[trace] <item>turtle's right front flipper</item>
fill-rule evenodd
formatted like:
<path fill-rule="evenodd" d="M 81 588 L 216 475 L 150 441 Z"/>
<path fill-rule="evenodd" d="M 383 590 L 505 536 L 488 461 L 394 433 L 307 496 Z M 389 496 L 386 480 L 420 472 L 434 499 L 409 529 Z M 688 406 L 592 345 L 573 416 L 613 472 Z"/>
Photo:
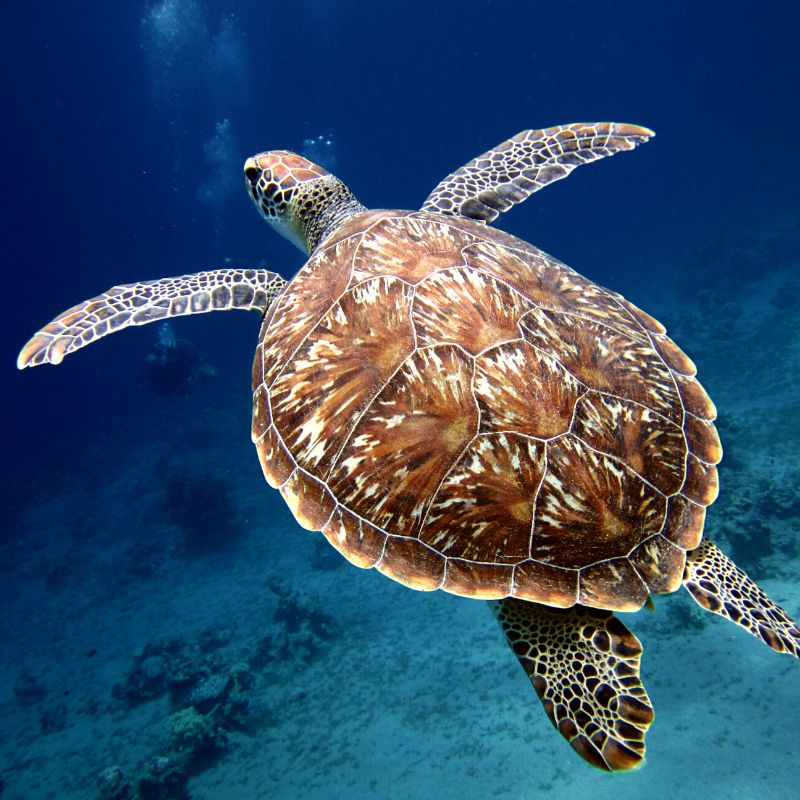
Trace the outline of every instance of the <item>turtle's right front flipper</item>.
<path fill-rule="evenodd" d="M 611 612 L 577 605 L 567 609 L 553 608 L 513 598 L 489 602 L 513 650 L 532 682 L 552 723 L 582 758 L 597 768 L 607 771 L 630 770 L 642 764 L 645 750 L 644 736 L 655 715 L 639 676 L 639 663 L 642 649 L 638 640 Z"/>
<path fill-rule="evenodd" d="M 183 276 L 114 287 L 102 295 L 75 306 L 62 314 L 34 335 L 21 351 L 17 361 L 18 369 L 48 363 L 59 364 L 64 356 L 104 336 L 132 325 L 142 325 L 170 317 L 214 311 L 237 309 L 266 311 L 272 301 L 281 295 L 288 282 L 278 274 L 264 270 L 243 270 L 221 269 Z"/>
<path fill-rule="evenodd" d="M 479 220 L 490 223 L 500 214 L 550 183 L 565 177 L 577 166 L 632 149 L 655 135 L 650 129 L 622 123 L 602 122 L 598 123 L 581 123 L 522 132 L 473 160 L 442 180 L 425 201 L 421 210 Z"/>

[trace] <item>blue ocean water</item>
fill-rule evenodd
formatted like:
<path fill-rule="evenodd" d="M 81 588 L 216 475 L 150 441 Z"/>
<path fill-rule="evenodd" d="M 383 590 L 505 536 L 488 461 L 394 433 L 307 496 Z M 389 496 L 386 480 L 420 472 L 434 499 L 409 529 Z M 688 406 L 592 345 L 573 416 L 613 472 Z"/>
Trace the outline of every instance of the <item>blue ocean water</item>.
<path fill-rule="evenodd" d="M 800 226 L 796 33 L 800 12 L 789 3 L 701 2 L 694 4 L 441 2 L 204 2 L 189 0 L 116 4 L 67 1 L 7 5 L 0 13 L 4 168 L 1 248 L 6 302 L 0 321 L 4 376 L 0 393 L 3 449 L 0 646 L 0 795 L 4 798 L 111 798 L 117 767 L 132 796 L 215 798 L 308 797 L 753 797 L 796 797 L 800 666 L 724 622 L 698 617 L 686 596 L 658 597 L 657 613 L 625 619 L 645 643 L 642 674 L 657 711 L 643 771 L 609 778 L 584 766 L 552 728 L 484 605 L 442 594 L 422 595 L 344 564 L 319 536 L 299 529 L 278 495 L 265 485 L 249 438 L 252 352 L 259 331 L 257 315 L 217 314 L 174 321 L 174 336 L 216 373 L 176 394 L 160 395 L 146 380 L 142 363 L 157 341 L 156 326 L 125 331 L 71 356 L 61 366 L 16 372 L 13 361 L 29 335 L 66 308 L 117 284 L 217 268 L 227 261 L 293 274 L 304 262 L 300 253 L 268 230 L 250 205 L 240 173 L 245 157 L 266 149 L 306 151 L 338 174 L 368 208 L 417 208 L 444 175 L 520 130 L 581 121 L 614 120 L 651 126 L 658 136 L 635 151 L 582 168 L 499 219 L 498 224 L 659 317 L 698 365 L 700 378 L 718 407 L 723 446 L 720 500 L 709 510 L 708 533 L 796 617 L 800 611 L 800 514 L 796 380 L 800 334 Z M 171 787 L 161 762 L 189 749 L 200 754 Z"/>

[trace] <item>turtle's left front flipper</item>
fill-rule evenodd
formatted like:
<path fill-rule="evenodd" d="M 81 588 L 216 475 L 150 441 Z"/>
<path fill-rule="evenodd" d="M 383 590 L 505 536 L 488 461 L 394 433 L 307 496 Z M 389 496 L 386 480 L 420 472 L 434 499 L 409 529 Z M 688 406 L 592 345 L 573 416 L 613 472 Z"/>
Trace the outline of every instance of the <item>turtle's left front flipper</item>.
<path fill-rule="evenodd" d="M 257 310 L 264 314 L 269 306 L 285 289 L 287 281 L 277 273 L 256 269 L 241 270 L 224 268 L 171 278 L 117 286 L 102 295 L 86 301 L 64 312 L 34 335 L 23 348 L 18 357 L 17 366 L 21 369 L 46 363 L 59 364 L 66 355 L 102 337 L 132 325 L 142 325 L 170 317 L 232 309 Z"/>
<path fill-rule="evenodd" d="M 795 621 L 740 569 L 715 546 L 704 540 L 699 547 L 687 554 L 683 583 L 697 603 L 707 610 L 714 612 L 738 624 L 779 652 L 785 652 L 800 658 L 800 629 Z"/>
<path fill-rule="evenodd" d="M 513 598 L 489 602 L 513 650 L 529 677 L 553 724 L 582 758 L 597 768 L 608 771 L 629 770 L 642 764 L 645 750 L 644 736 L 655 715 L 639 676 L 639 664 L 642 648 L 637 638 L 609 611 L 577 606 L 567 609 L 553 608 Z"/>

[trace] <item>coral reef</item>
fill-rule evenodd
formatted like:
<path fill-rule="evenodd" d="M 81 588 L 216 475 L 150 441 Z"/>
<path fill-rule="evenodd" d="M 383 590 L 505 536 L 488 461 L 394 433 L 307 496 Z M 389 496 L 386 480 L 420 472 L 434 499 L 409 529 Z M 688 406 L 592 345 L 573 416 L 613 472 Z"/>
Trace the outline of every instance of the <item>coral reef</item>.
<path fill-rule="evenodd" d="M 194 688 L 189 696 L 189 703 L 202 713 L 207 713 L 226 698 L 233 683 L 233 679 L 225 674 L 215 674 L 205 679 Z"/>
<path fill-rule="evenodd" d="M 204 647 L 202 634 L 198 641 L 190 644 L 178 639 L 164 640 L 156 644 L 148 644 L 134 659 L 133 665 L 122 684 L 116 684 L 112 690 L 112 697 L 133 706 L 155 699 L 168 693 L 173 707 L 181 707 L 188 702 L 187 698 L 196 687 L 222 670 L 222 663 L 214 648 Z"/>
<path fill-rule="evenodd" d="M 137 792 L 139 800 L 189 800 L 190 795 L 187 788 L 188 776 L 184 767 L 178 760 L 164 756 L 154 757 L 147 765 L 137 785 Z"/>
<path fill-rule="evenodd" d="M 168 677 L 174 681 L 180 673 L 181 652 L 185 645 L 178 640 L 166 640 L 156 645 L 148 644 L 134 660 L 134 665 L 128 673 L 123 684 L 115 684 L 112 689 L 112 695 L 115 699 L 126 702 L 130 707 L 158 698 L 166 692 Z M 169 673 L 166 671 L 169 664 Z"/>
<path fill-rule="evenodd" d="M 112 688 L 112 697 L 129 708 L 166 697 L 170 712 L 165 723 L 158 755 L 140 766 L 130 778 L 125 778 L 119 766 L 110 766 L 97 778 L 100 800 L 181 800 L 188 798 L 187 777 L 204 771 L 229 750 L 232 731 L 250 731 L 272 718 L 264 701 L 254 701 L 256 684 L 280 680 L 280 666 L 293 675 L 299 664 L 308 664 L 336 631 L 336 621 L 312 596 L 294 589 L 281 579 L 273 577 L 265 583 L 278 598 L 271 632 L 262 639 L 256 653 L 247 661 L 230 658 L 229 651 L 233 638 L 230 630 L 220 627 L 206 630 L 190 641 L 170 639 L 148 644 L 137 653 L 123 680 Z M 30 675 L 19 686 L 23 695 L 37 685 Z M 259 674 L 268 664 L 275 665 L 267 674 Z"/>
<path fill-rule="evenodd" d="M 276 576 L 266 580 L 264 585 L 279 597 L 274 619 L 282 624 L 281 629 L 267 634 L 259 640 L 256 651 L 250 661 L 251 666 L 257 670 L 274 661 L 310 663 L 328 640 L 335 636 L 336 626 L 334 618 L 323 609 L 317 600 L 306 594 L 293 589 L 284 581 Z"/>
<path fill-rule="evenodd" d="M 255 680 L 249 664 L 240 661 L 226 664 L 219 651 L 229 643 L 228 631 L 210 630 L 202 633 L 192 642 L 169 640 L 147 645 L 136 657 L 123 682 L 114 686 L 112 696 L 130 707 L 166 696 L 173 711 L 167 719 L 161 756 L 147 763 L 139 777 L 128 783 L 111 767 L 102 773 L 101 797 L 163 800 L 188 797 L 186 786 L 187 776 L 204 770 L 227 749 L 229 731 L 244 730 L 251 724 L 251 702 L 249 694 Z"/>
<path fill-rule="evenodd" d="M 201 713 L 195 707 L 190 706 L 170 716 L 167 725 L 167 733 L 170 749 L 181 756 L 185 761 L 192 761 L 215 756 L 227 747 L 227 736 L 224 728 L 217 726 L 212 716 Z"/>
<path fill-rule="evenodd" d="M 335 622 L 332 616 L 325 611 L 317 600 L 306 594 L 293 589 L 284 581 L 277 577 L 271 577 L 265 581 L 265 586 L 279 597 L 278 605 L 275 614 L 275 620 L 284 624 L 287 634 L 294 634 L 307 630 L 322 639 L 330 639 L 334 635 L 335 627 Z"/>
<path fill-rule="evenodd" d="M 97 781 L 98 787 L 98 795 L 101 800 L 127 800 L 130 796 L 130 785 L 125 781 L 123 773 L 119 766 L 114 765 L 103 770 L 98 777 Z"/>

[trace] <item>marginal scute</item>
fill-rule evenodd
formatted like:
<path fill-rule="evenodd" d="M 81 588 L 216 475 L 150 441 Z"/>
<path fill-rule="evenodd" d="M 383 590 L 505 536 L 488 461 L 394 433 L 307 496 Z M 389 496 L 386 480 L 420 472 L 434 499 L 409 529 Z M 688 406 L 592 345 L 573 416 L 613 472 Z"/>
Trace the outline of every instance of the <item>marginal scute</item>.
<path fill-rule="evenodd" d="M 674 592 L 680 586 L 685 560 L 685 551 L 673 544 L 661 535 L 657 535 L 640 544 L 629 556 L 629 560 L 646 584 L 651 594 Z"/>
<path fill-rule="evenodd" d="M 272 425 L 266 431 L 255 443 L 263 473 L 268 484 L 273 488 L 280 488 L 289 478 L 297 466 Z"/>
<path fill-rule="evenodd" d="M 268 394 L 263 384 L 258 384 L 253 394 L 253 411 L 251 433 L 251 438 L 254 443 L 261 438 L 272 423 Z"/>
<path fill-rule="evenodd" d="M 529 560 L 517 566 L 514 571 L 514 582 L 511 595 L 516 598 L 561 608 L 570 608 L 578 602 L 579 586 L 579 571 L 567 569 Z"/>
<path fill-rule="evenodd" d="M 686 437 L 689 444 L 689 448 L 693 455 L 699 459 L 709 464 L 716 464 L 721 461 L 723 453 L 721 442 L 713 422 L 701 419 L 687 413 L 685 425 Z"/>
<path fill-rule="evenodd" d="M 360 519 L 346 509 L 338 505 L 329 521 L 322 529 L 322 533 L 331 544 L 349 561 L 356 566 L 367 569 L 374 567 L 381 559 L 387 536 L 380 530 Z"/>
<path fill-rule="evenodd" d="M 445 578 L 441 587 L 444 591 L 463 596 L 486 600 L 499 599 L 510 595 L 514 571 L 513 567 L 496 564 L 485 564 L 459 559 L 447 558 Z"/>
<path fill-rule="evenodd" d="M 256 348 L 252 369 L 252 380 L 251 384 L 254 390 L 262 384 L 264 380 L 263 375 L 263 342 L 260 341 Z"/>
<path fill-rule="evenodd" d="M 377 570 L 391 578 L 411 588 L 421 591 L 432 591 L 441 587 L 444 579 L 445 567 L 445 558 L 436 553 L 415 539 L 389 536 L 381 559 L 376 566 Z"/>
<path fill-rule="evenodd" d="M 617 299 L 622 306 L 648 331 L 654 334 L 662 334 L 666 333 L 666 329 L 663 324 L 646 313 L 617 293 L 605 290 L 611 295 Z"/>
<path fill-rule="evenodd" d="M 665 334 L 652 334 L 651 338 L 656 349 L 670 369 L 685 376 L 690 377 L 696 375 L 697 369 L 693 361 L 670 339 Z"/>
<path fill-rule="evenodd" d="M 716 500 L 719 490 L 718 475 L 716 467 L 704 462 L 690 454 L 687 460 L 687 473 L 685 483 L 681 490 L 681 494 L 699 505 L 708 506 Z"/>
<path fill-rule="evenodd" d="M 688 413 L 707 421 L 713 421 L 718 414 L 715 406 L 699 382 L 693 377 L 675 373 L 674 375 L 685 409 Z"/>
<path fill-rule="evenodd" d="M 701 541 L 706 511 L 705 507 L 692 502 L 679 495 L 669 498 L 666 523 L 662 532 L 663 536 L 682 550 L 687 551 L 696 548 Z"/>
<path fill-rule="evenodd" d="M 324 484 L 298 468 L 280 488 L 285 501 L 300 525 L 308 530 L 318 531 L 329 521 L 336 505 L 336 501 Z"/>
<path fill-rule="evenodd" d="M 579 603 L 586 606 L 619 611 L 635 611 L 642 607 L 647 600 L 649 592 L 641 577 L 626 557 L 603 562 L 581 570 L 580 578 Z"/>

